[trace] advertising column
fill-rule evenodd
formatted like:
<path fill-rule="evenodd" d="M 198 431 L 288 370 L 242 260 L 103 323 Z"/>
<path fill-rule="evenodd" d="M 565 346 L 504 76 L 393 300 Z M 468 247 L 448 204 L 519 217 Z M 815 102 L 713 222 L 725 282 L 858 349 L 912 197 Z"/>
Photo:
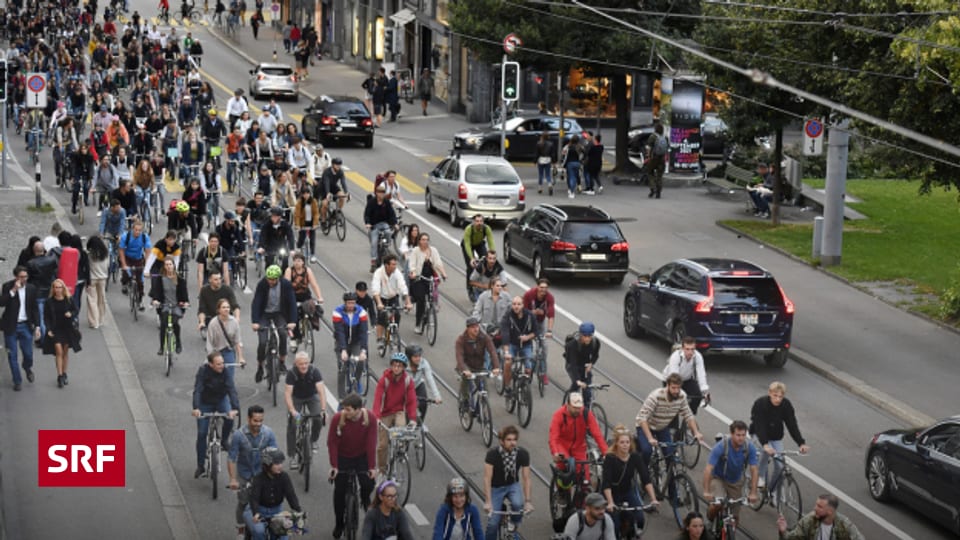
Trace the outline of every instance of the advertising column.
<path fill-rule="evenodd" d="M 701 150 L 701 126 L 703 110 L 704 92 L 703 86 L 692 82 L 680 79 L 674 79 L 671 103 L 671 116 L 670 131 L 671 151 L 670 170 L 677 172 L 693 172 L 698 170 Z"/>

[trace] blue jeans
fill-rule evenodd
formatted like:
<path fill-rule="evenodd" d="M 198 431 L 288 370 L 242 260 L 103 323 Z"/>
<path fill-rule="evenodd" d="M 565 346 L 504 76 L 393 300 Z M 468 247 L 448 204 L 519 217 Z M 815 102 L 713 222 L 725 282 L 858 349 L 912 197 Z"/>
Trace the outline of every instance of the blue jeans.
<path fill-rule="evenodd" d="M 538 177 L 538 185 L 542 185 L 546 182 L 547 185 L 553 185 L 552 172 L 552 164 L 548 163 L 547 164 L 543 164 L 537 163 Z"/>
<path fill-rule="evenodd" d="M 585 168 L 583 170 L 583 174 L 584 190 L 588 191 L 594 189 L 593 175 Z"/>
<path fill-rule="evenodd" d="M 23 369 L 32 369 L 33 363 L 33 333 L 26 322 L 16 324 L 16 332 L 9 334 L 5 334 L 5 344 L 8 354 L 8 358 L 14 384 L 21 384 L 22 380 L 20 368 L 17 357 L 17 350 L 18 344 L 22 351 L 23 357 Z"/>
<path fill-rule="evenodd" d="M 640 427 L 637 427 L 637 439 L 638 447 L 646 462 L 649 462 L 652 452 L 652 447 Z M 651 433 L 656 440 L 663 443 L 671 443 L 673 442 L 671 433 L 669 427 L 661 430 L 651 430 Z M 672 455 L 675 449 L 671 448 L 663 452 L 665 456 Z"/>
<path fill-rule="evenodd" d="M 83 292 L 87 283 L 83 281 L 78 281 L 75 286 L 75 288 L 72 296 L 75 312 L 79 312 L 81 308 L 81 303 Z"/>
<path fill-rule="evenodd" d="M 771 460 L 770 456 L 763 450 L 761 445 L 757 441 L 758 452 L 760 457 L 759 462 L 759 470 L 760 478 L 767 480 L 771 480 L 779 471 L 782 467 L 782 464 L 778 462 L 774 462 L 774 473 L 773 477 L 767 476 L 768 465 Z M 767 443 L 778 453 L 782 453 L 784 448 L 782 440 L 771 440 Z M 769 491 L 773 491 L 777 486 L 771 484 L 767 486 Z"/>
<path fill-rule="evenodd" d="M 386 222 L 380 222 L 371 228 L 369 232 L 370 246 L 370 260 L 376 260 L 377 258 L 378 243 L 381 234 L 390 235 L 390 225 Z"/>
<path fill-rule="evenodd" d="M 502 510 L 504 499 L 509 499 L 512 512 L 518 512 L 522 510 L 524 506 L 524 498 L 520 482 L 516 482 L 503 486 L 491 488 L 491 505 L 493 510 L 497 511 Z M 497 532 L 502 516 L 501 514 L 492 514 L 488 521 L 484 538 L 493 539 L 497 537 Z M 510 517 L 514 524 L 519 525 L 522 520 L 522 515 L 515 515 Z"/>
<path fill-rule="evenodd" d="M 39 324 L 41 332 L 41 336 L 46 336 L 46 329 L 44 317 L 44 310 L 46 299 L 45 295 L 38 295 L 37 301 L 38 305 L 39 317 Z"/>
<path fill-rule="evenodd" d="M 247 529 L 250 533 L 253 540 L 266 540 L 267 521 L 261 521 L 254 523 L 251 509 L 248 505 L 243 514 L 244 520 Z M 260 516 L 262 520 L 266 520 L 282 511 L 282 504 L 274 507 L 260 507 Z M 279 539 L 284 540 L 288 539 L 288 536 L 283 536 Z"/>
<path fill-rule="evenodd" d="M 135 190 L 137 209 L 139 213 L 140 206 L 146 201 L 146 206 L 148 212 L 150 209 L 150 188 L 143 188 L 139 186 L 134 186 L 134 192 Z M 145 216 L 140 216 L 142 220 Z"/>
<path fill-rule="evenodd" d="M 220 350 L 220 353 L 226 365 L 227 364 L 235 363 L 237 362 L 236 355 L 235 351 L 231 349 Z M 235 367 L 233 366 L 227 366 L 226 368 L 228 375 L 231 379 L 234 379 Z"/>
<path fill-rule="evenodd" d="M 197 418 L 197 425 L 198 427 L 196 445 L 197 459 L 197 467 L 200 468 L 204 466 L 207 448 L 207 434 L 210 421 L 210 418 Z M 201 403 L 199 409 L 203 413 L 209 413 L 213 412 L 230 413 L 230 405 L 229 396 L 225 396 L 220 403 L 214 405 Z M 227 436 L 232 431 L 233 419 L 225 418 L 223 424 L 223 432 L 220 439 L 225 447 L 227 442 Z"/>
<path fill-rule="evenodd" d="M 639 507 L 643 505 L 639 490 L 636 486 L 624 497 L 614 497 L 614 502 L 618 505 L 624 505 L 632 507 Z M 644 514 L 642 510 L 634 510 L 627 512 L 627 516 L 631 519 L 635 527 L 642 529 L 645 522 Z M 618 529 L 620 524 L 624 518 L 622 511 L 615 511 L 614 522 Z"/>
<path fill-rule="evenodd" d="M 509 347 L 511 355 L 515 360 L 522 358 L 524 359 L 524 367 L 527 369 L 533 369 L 533 342 L 529 341 L 521 346 L 517 346 L 512 344 Z"/>
<path fill-rule="evenodd" d="M 569 191 L 575 192 L 579 180 L 580 162 L 569 162 L 566 164 L 567 182 Z"/>

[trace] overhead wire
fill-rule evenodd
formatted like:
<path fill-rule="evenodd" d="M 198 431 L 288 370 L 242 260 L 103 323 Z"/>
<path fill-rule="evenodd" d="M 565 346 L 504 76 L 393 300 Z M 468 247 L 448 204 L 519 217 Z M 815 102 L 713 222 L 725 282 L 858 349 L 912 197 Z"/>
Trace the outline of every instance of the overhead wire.
<path fill-rule="evenodd" d="M 941 10 L 921 12 L 908 12 L 904 11 L 896 12 L 882 12 L 876 13 L 862 12 L 856 13 L 834 12 L 786 6 L 779 6 L 760 4 L 730 0 L 704 0 L 704 3 L 711 4 L 721 5 L 725 7 L 738 7 L 776 11 L 790 12 L 804 14 L 824 16 L 860 18 L 898 18 L 918 16 L 927 16 L 960 15 L 960 11 L 951 11 Z"/>

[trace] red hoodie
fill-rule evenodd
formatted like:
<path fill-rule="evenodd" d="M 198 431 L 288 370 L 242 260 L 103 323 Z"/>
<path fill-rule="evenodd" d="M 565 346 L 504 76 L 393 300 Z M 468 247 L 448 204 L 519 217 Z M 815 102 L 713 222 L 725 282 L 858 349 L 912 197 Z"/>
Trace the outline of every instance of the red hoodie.
<path fill-rule="evenodd" d="M 406 371 L 402 372 L 399 378 L 395 378 L 391 368 L 387 368 L 383 373 L 377 385 L 372 406 L 372 410 L 377 417 L 381 418 L 405 411 L 408 421 L 417 419 L 417 399 L 413 380 Z"/>
<path fill-rule="evenodd" d="M 578 460 L 586 459 L 587 444 L 586 439 L 588 430 L 596 442 L 603 456 L 609 451 L 594 415 L 585 410 L 575 417 L 570 415 L 566 405 L 562 405 L 553 415 L 549 433 L 549 443 L 551 455 L 562 454 L 567 457 L 572 457 Z"/>

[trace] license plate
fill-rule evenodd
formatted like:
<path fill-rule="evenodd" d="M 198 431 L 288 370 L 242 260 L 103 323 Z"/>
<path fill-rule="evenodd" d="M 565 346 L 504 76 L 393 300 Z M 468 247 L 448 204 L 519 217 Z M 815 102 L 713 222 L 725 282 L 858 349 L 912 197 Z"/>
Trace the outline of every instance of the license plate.
<path fill-rule="evenodd" d="M 455 141 L 454 144 L 454 148 L 459 148 L 461 147 L 461 143 L 459 141 Z"/>
<path fill-rule="evenodd" d="M 606 260 L 606 254 L 594 254 L 588 253 L 586 254 L 581 254 L 581 260 L 590 261 L 601 261 Z"/>
<path fill-rule="evenodd" d="M 758 314 L 754 313 L 745 313 L 740 315 L 740 324 L 743 326 L 753 326 L 757 325 L 758 321 Z"/>
<path fill-rule="evenodd" d="M 481 204 L 486 205 L 504 205 L 508 204 L 509 200 L 505 198 L 487 197 L 481 197 L 479 200 Z"/>
<path fill-rule="evenodd" d="M 350 121 L 341 121 L 339 126 L 353 128 L 357 126 L 356 122 Z"/>

